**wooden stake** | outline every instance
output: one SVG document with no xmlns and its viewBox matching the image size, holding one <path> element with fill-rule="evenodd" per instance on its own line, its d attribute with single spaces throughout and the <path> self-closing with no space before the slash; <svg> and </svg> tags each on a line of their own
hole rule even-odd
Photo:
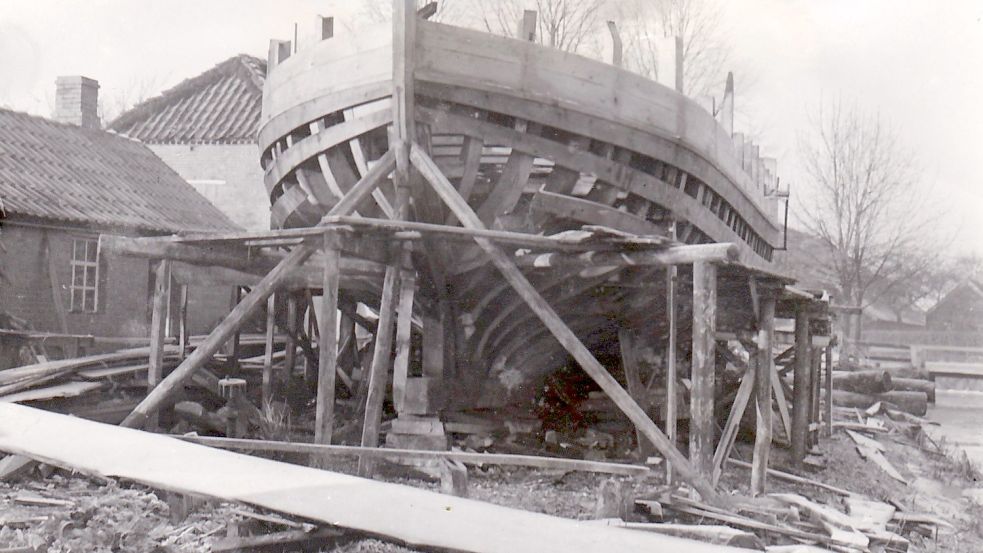
<svg viewBox="0 0 983 553">
<path fill-rule="evenodd" d="M 607 21 L 607 25 L 612 39 L 612 64 L 618 67 L 622 67 L 623 63 L 623 44 L 616 23 L 613 21 Z"/>
<path fill-rule="evenodd" d="M 264 349 L 261 396 L 262 400 L 262 408 L 267 415 L 269 415 L 268 409 L 272 406 L 274 382 L 273 373 L 273 357 L 275 346 L 275 340 L 276 300 L 275 296 L 271 294 L 267 300 L 267 311 L 266 315 Z"/>
<path fill-rule="evenodd" d="M 475 238 L 476 242 L 489 256 L 501 273 L 560 343 L 637 427 L 641 428 L 646 437 L 651 440 L 663 455 L 674 464 L 681 477 L 692 485 L 707 501 L 719 503 L 725 501 L 713 488 L 705 477 L 699 474 L 650 419 L 644 411 L 583 344 L 526 278 L 502 249 L 487 239 Z M 483 228 L 481 221 L 472 209 L 461 197 L 435 164 L 418 145 L 411 146 L 410 156 L 413 163 L 465 227 Z"/>
<path fill-rule="evenodd" d="M 337 236 L 328 232 L 324 238 L 324 253 L 325 261 L 323 274 L 322 299 L 319 316 L 317 317 L 319 346 L 315 432 L 314 443 L 330 444 L 333 430 L 336 374 L 338 351 L 337 327 L 338 319 L 338 289 L 340 278 L 339 262 L 340 258 L 337 242 Z"/>
<path fill-rule="evenodd" d="M 678 334 L 676 302 L 676 290 L 678 271 L 675 266 L 669 266 L 667 270 L 667 311 L 669 330 L 666 358 L 666 433 L 670 443 L 676 446 L 677 399 L 677 373 L 676 358 Z M 671 483 L 673 478 L 671 462 L 666 462 L 667 483 Z M 671 239 L 676 239 L 676 224 L 674 220 L 670 226 L 670 235 Z"/>
<path fill-rule="evenodd" d="M 772 439 L 772 374 L 774 373 L 772 347 L 774 333 L 775 297 L 769 294 L 760 298 L 760 311 L 756 376 L 756 429 L 751 479 L 751 491 L 754 496 L 766 493 L 769 458 Z"/>
<path fill-rule="evenodd" d="M 152 301 L 152 310 L 150 340 L 150 349 L 148 375 L 148 393 L 152 392 L 162 381 L 163 371 L 163 358 L 166 328 L 166 309 L 169 302 L 170 260 L 162 259 L 157 262 L 155 268 L 154 291 Z M 157 417 L 155 416 L 148 421 L 150 429 L 156 429 L 158 425 Z"/>
<path fill-rule="evenodd" d="M 794 464 L 800 464 L 805 457 L 807 449 L 810 408 L 810 368 L 811 362 L 809 350 L 810 342 L 808 325 L 809 321 L 805 305 L 797 307 L 795 319 L 795 362 L 793 384 L 792 428 L 792 456 Z"/>
<path fill-rule="evenodd" d="M 408 260 L 408 253 L 404 257 L 404 265 L 400 272 L 400 286 L 395 344 L 396 354 L 393 369 L 393 400 L 398 413 L 403 411 L 403 401 L 408 373 L 411 345 L 412 316 L 414 297 L 416 285 L 416 276 L 412 269 L 405 264 Z"/>
<path fill-rule="evenodd" d="M 690 460 L 705 478 L 712 474 L 712 465 L 714 434 L 715 329 L 716 325 L 717 270 L 715 265 L 700 262 L 693 265 L 693 310 L 691 394 L 690 445 Z"/>
</svg>

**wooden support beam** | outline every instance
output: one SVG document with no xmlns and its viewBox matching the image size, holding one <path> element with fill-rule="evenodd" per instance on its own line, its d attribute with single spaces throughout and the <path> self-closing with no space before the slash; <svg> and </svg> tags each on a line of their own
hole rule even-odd
<svg viewBox="0 0 983 553">
<path fill-rule="evenodd" d="M 760 298 L 760 315 L 758 326 L 757 378 L 755 395 L 756 417 L 756 429 L 751 477 L 751 491 L 754 496 L 766 493 L 769 458 L 772 439 L 772 376 L 777 374 L 774 370 L 772 347 L 774 335 L 775 304 L 777 299 L 772 295 L 766 295 Z"/>
<path fill-rule="evenodd" d="M 677 401 L 677 355 L 678 327 L 676 303 L 676 291 L 678 272 L 676 266 L 670 265 L 667 270 L 666 277 L 667 284 L 666 297 L 666 309 L 668 320 L 668 337 L 666 361 L 666 414 L 665 423 L 667 437 L 671 444 L 676 445 Z M 673 477 L 671 462 L 667 462 L 666 471 L 666 477 L 667 483 L 672 483 Z M 676 239 L 676 224 L 674 220 L 670 226 L 670 239 Z"/>
<path fill-rule="evenodd" d="M 317 318 L 319 329 L 318 334 L 319 344 L 316 413 L 314 442 L 320 444 L 330 444 L 332 435 L 334 420 L 335 387 L 338 351 L 337 327 L 338 323 L 338 288 L 340 279 L 339 262 L 339 252 L 337 244 L 337 236 L 329 233 L 324 236 L 324 248 L 325 262 L 323 274 L 322 297 L 319 316 Z"/>
<path fill-rule="evenodd" d="M 393 129 L 397 138 L 407 144 L 416 139 L 415 118 L 414 62 L 415 58 L 416 18 L 416 0 L 393 0 L 393 120 Z"/>
<path fill-rule="evenodd" d="M 475 238 L 476 242 L 489 256 L 494 264 L 531 309 L 543 322 L 557 340 L 627 416 L 655 445 L 666 458 L 671 461 L 682 478 L 691 484 L 708 502 L 722 502 L 726 500 L 716 492 L 705 477 L 699 474 L 650 419 L 644 411 L 583 344 L 526 278 L 512 260 L 500 247 L 487 239 Z M 481 229 L 483 225 L 477 215 L 461 197 L 435 164 L 415 143 L 411 148 L 410 156 L 413 163 L 464 226 Z"/>
<path fill-rule="evenodd" d="M 395 307 L 395 293 L 398 277 L 398 268 L 391 264 L 386 271 L 383 288 L 371 367 L 369 372 L 364 424 L 360 444 L 364 447 L 377 447 L 379 443 L 379 430 L 381 423 L 383 401 L 385 399 L 392 348 L 392 331 Z M 373 470 L 373 464 L 369 458 L 364 456 L 359 458 L 358 471 L 359 476 L 370 476 Z"/>
<path fill-rule="evenodd" d="M 725 461 L 729 457 L 736 439 L 741 420 L 751 397 L 756 387 L 757 365 L 757 360 L 752 357 L 749 362 L 734 400 L 732 407 L 713 456 L 712 467 L 712 481 L 716 486 L 722 473 Z"/>
<path fill-rule="evenodd" d="M 636 337 L 628 328 L 621 328 L 618 335 L 623 369 L 628 392 L 635 401 L 641 403 L 645 388 L 642 382 L 640 372 L 640 360 L 638 359 Z M 652 456 L 655 450 L 654 446 L 644 435 L 641 429 L 636 427 L 636 440 L 638 445 L 640 457 L 644 459 Z"/>
<path fill-rule="evenodd" d="M 285 349 L 284 370 L 284 375 L 286 380 L 290 380 L 293 376 L 296 364 L 296 354 L 298 330 L 298 301 L 296 292 L 287 294 L 286 332 L 287 333 Z"/>
<path fill-rule="evenodd" d="M 820 419 L 820 399 L 822 368 L 822 359 L 823 349 L 819 347 L 812 347 L 810 358 L 810 422 L 809 426 L 810 430 L 808 442 L 810 446 L 818 443 L 819 431 L 813 432 L 811 429 L 818 426 Z"/>
<path fill-rule="evenodd" d="M 179 357 L 183 360 L 186 356 L 189 343 L 188 318 L 189 284 L 179 284 L 179 291 L 178 331 L 178 342 L 180 349 Z"/>
<path fill-rule="evenodd" d="M 811 389 L 810 379 L 811 359 L 810 352 L 809 319 L 803 304 L 796 310 L 795 325 L 795 363 L 793 383 L 792 430 L 791 440 L 793 461 L 797 466 L 804 460 L 807 450 L 810 409 L 809 405 Z"/>
<path fill-rule="evenodd" d="M 598 251 L 590 251 L 582 253 L 555 253 L 529 254 L 518 256 L 515 261 L 519 267 L 538 268 L 557 268 L 574 267 L 579 268 L 641 266 L 659 266 L 696 263 L 700 262 L 711 263 L 737 261 L 739 249 L 736 245 L 728 243 L 713 243 L 709 244 L 672 246 L 660 250 L 649 250 L 626 252 Z"/>
<path fill-rule="evenodd" d="M 150 349 L 148 375 L 148 393 L 152 392 L 162 381 L 163 373 L 163 358 L 165 342 L 166 322 L 166 311 L 170 295 L 170 260 L 163 259 L 156 262 L 154 269 L 154 289 L 152 301 L 152 308 L 150 338 Z M 148 422 L 148 426 L 152 429 L 156 429 L 158 425 L 156 414 Z"/>
<path fill-rule="evenodd" d="M 241 332 L 237 329 L 233 334 L 229 344 L 229 362 L 231 373 L 237 373 L 239 369 L 239 364 Z M 242 288 L 237 285 L 232 288 L 231 301 L 233 309 L 241 301 L 242 295 Z"/>
<path fill-rule="evenodd" d="M 827 437 L 832 435 L 832 395 L 833 385 L 832 376 L 833 372 L 832 355 L 833 342 L 826 344 L 825 351 L 825 407 L 824 411 L 825 433 Z"/>
<path fill-rule="evenodd" d="M 275 322 L 276 318 L 276 300 L 275 296 L 271 294 L 267 300 L 267 306 L 265 327 L 264 346 L 261 392 L 262 409 L 265 414 L 270 415 L 269 410 L 272 405 L 274 384 L 273 361 L 273 357 L 275 346 L 274 338 L 276 326 Z"/>
<path fill-rule="evenodd" d="M 395 344 L 396 354 L 393 366 L 393 399 L 397 412 L 402 412 L 404 395 L 408 374 L 411 349 L 413 305 L 416 286 L 416 276 L 410 264 L 409 252 L 404 250 L 403 265 L 400 272 Z"/>
<path fill-rule="evenodd" d="M 691 394 L 690 409 L 690 461 L 703 477 L 712 476 L 712 462 L 715 424 L 714 417 L 715 343 L 717 285 L 717 269 L 715 265 L 703 262 L 693 264 L 693 304 Z"/>
</svg>

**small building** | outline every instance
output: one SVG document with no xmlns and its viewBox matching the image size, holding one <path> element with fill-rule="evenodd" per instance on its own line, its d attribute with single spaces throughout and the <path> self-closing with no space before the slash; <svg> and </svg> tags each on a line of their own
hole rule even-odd
<svg viewBox="0 0 983 553">
<path fill-rule="evenodd" d="M 105 255 L 100 248 L 99 234 L 142 236 L 167 235 L 182 232 L 208 232 L 241 230 L 142 143 L 100 129 L 96 113 L 98 82 L 84 77 L 59 77 L 55 116 L 60 122 L 0 108 L 0 197 L 3 203 L 2 226 L 0 233 L 0 320 L 21 320 L 35 331 L 105 337 L 147 337 L 153 277 L 149 260 Z M 189 300 L 189 329 L 193 334 L 207 331 L 229 310 L 231 291 L 201 286 Z"/>
<path fill-rule="evenodd" d="M 927 312 L 927 327 L 932 330 L 955 332 L 983 332 L 983 284 L 973 279 L 967 279 L 955 287 Z"/>
<path fill-rule="evenodd" d="M 259 163 L 256 141 L 262 106 L 262 95 L 267 62 L 248 55 L 238 55 L 219 64 L 202 74 L 184 81 L 156 97 L 143 102 L 122 114 L 108 125 L 109 129 L 144 143 L 183 178 L 239 225 L 250 230 L 269 230 L 270 212 L 268 195 L 263 183 L 263 171 Z"/>
</svg>

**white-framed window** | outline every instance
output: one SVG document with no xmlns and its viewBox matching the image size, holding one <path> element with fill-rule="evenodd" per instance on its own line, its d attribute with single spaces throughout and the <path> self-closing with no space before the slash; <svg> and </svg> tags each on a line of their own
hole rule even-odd
<svg viewBox="0 0 983 553">
<path fill-rule="evenodd" d="M 98 312 L 99 253 L 97 240 L 88 238 L 74 238 L 73 243 L 73 250 L 71 262 L 70 307 L 71 312 L 92 313 Z"/>
</svg>

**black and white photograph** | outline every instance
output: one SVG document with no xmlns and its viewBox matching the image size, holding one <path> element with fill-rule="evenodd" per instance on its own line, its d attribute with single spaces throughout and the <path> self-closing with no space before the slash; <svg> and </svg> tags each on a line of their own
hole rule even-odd
<svg viewBox="0 0 983 553">
<path fill-rule="evenodd" d="M 0 553 L 596 553 L 601 552 L 980 553 L 983 539 L 983 0 L 0 0 Z"/>
</svg>

